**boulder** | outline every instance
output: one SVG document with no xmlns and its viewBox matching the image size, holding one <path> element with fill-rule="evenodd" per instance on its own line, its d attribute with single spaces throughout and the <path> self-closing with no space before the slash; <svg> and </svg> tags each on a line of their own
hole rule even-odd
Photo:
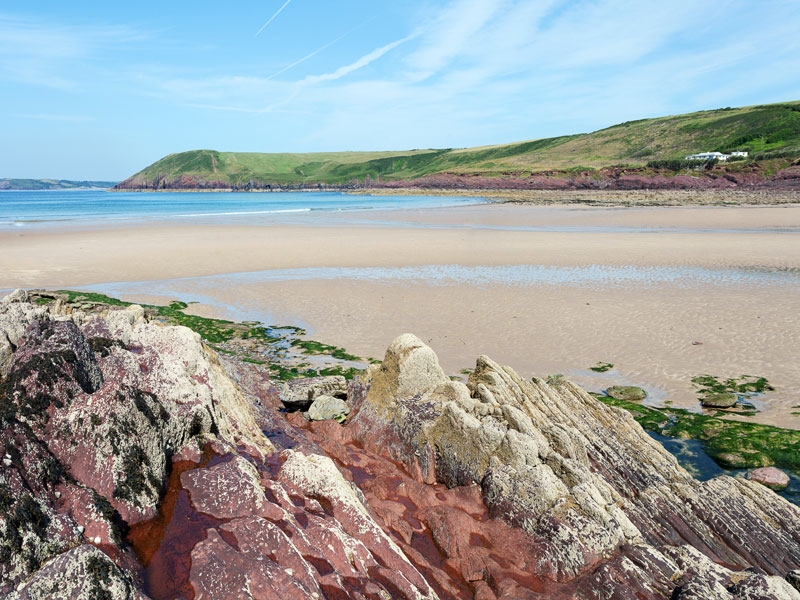
<svg viewBox="0 0 800 600">
<path fill-rule="evenodd" d="M 701 399 L 701 406 L 709 408 L 729 408 L 734 406 L 738 400 L 738 396 L 732 392 L 721 392 L 719 393 L 712 393 L 704 395 Z"/>
<path fill-rule="evenodd" d="M 789 475 L 775 467 L 762 467 L 748 472 L 746 476 L 748 480 L 755 481 L 764 485 L 772 489 L 779 490 L 785 489 L 789 486 L 790 480 Z"/>
<path fill-rule="evenodd" d="M 644 400 L 647 396 L 647 392 L 642 388 L 635 386 L 612 386 L 605 390 L 606 395 L 612 398 L 620 400 L 635 402 Z"/>
<path fill-rule="evenodd" d="M 7 339 L 14 337 L 14 349 L 0 383 L 0 446 L 4 453 L 0 471 L 0 597 L 9 592 L 49 560 L 85 539 L 104 546 L 121 544 L 123 528 L 156 516 L 167 477 L 170 455 L 180 450 L 193 438 L 219 434 L 257 457 L 274 450 L 255 421 L 252 409 L 212 355 L 206 351 L 198 335 L 185 327 L 167 327 L 148 322 L 140 306 L 114 310 L 100 317 L 73 311 L 68 315 L 44 313 L 40 307 L 20 301 L 0 304 L 0 322 Z"/>
<path fill-rule="evenodd" d="M 346 402 L 342 399 L 327 395 L 319 395 L 313 402 L 308 410 L 308 418 L 313 421 L 318 421 L 334 419 L 341 422 L 345 420 L 350 410 Z"/>
<path fill-rule="evenodd" d="M 303 378 L 290 380 L 283 385 L 280 394 L 280 398 L 286 409 L 292 411 L 307 410 L 317 396 L 324 395 L 331 396 L 343 399 L 347 398 L 347 380 L 342 376 L 321 376 L 323 377 Z"/>
<path fill-rule="evenodd" d="M 5 304 L 18 303 L 25 303 L 29 301 L 29 296 L 27 291 L 23 289 L 16 289 L 4 297 L 0 302 Z"/>
</svg>

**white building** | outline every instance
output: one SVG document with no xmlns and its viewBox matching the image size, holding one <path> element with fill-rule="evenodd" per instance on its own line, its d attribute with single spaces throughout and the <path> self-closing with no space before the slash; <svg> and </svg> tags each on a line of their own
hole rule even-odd
<svg viewBox="0 0 800 600">
<path fill-rule="evenodd" d="M 688 155 L 684 158 L 687 160 L 711 160 L 716 159 L 720 161 L 725 161 L 730 156 L 719 152 L 704 152 L 699 154 Z"/>
<path fill-rule="evenodd" d="M 734 151 L 729 154 L 725 154 L 718 152 L 706 152 L 685 156 L 685 160 L 713 160 L 715 159 L 723 162 L 732 157 L 747 157 L 749 152 L 743 151 Z"/>
</svg>

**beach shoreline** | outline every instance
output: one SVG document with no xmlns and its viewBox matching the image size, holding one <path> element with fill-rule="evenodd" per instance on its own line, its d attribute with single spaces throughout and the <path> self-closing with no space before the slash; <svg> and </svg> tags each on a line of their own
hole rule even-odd
<svg viewBox="0 0 800 600">
<path fill-rule="evenodd" d="M 483 204 L 426 210 L 363 211 L 355 220 L 352 215 L 331 214 L 326 220 L 260 225 L 140 224 L 76 230 L 53 228 L 0 232 L 0 288 L 93 289 L 133 301 L 202 300 L 189 309 L 199 315 L 302 324 L 320 341 L 344 347 L 358 355 L 378 358 L 395 335 L 413 331 L 433 347 L 451 374 L 473 367 L 474 356 L 487 354 L 527 376 L 560 373 L 593 390 L 620 383 L 644 386 L 651 394 L 649 402 L 699 409 L 691 378 L 705 373 L 725 378 L 747 374 L 767 377 L 775 386 L 752 421 L 800 429 L 796 389 L 800 388 L 800 352 L 797 273 L 800 269 L 800 206 L 658 207 L 537 206 L 512 204 Z M 503 280 L 507 272 L 559 273 L 573 279 L 592 266 L 611 273 L 596 281 Z M 716 280 L 684 281 L 686 269 L 734 275 Z M 615 364 L 614 370 L 598 375 L 588 368 L 601 361 Z M 764 272 L 775 280 L 738 280 L 735 275 Z M 447 274 L 444 281 L 424 278 L 430 272 Z M 629 271 L 641 279 L 623 279 Z"/>
<path fill-rule="evenodd" d="M 485 188 L 433 188 L 417 187 L 397 188 L 379 187 L 345 191 L 345 193 L 356 195 L 417 195 L 479 197 L 498 202 L 520 204 L 543 205 L 579 205 L 609 207 L 704 206 L 745 206 L 754 205 L 767 206 L 800 205 L 800 190 L 759 188 L 746 189 L 674 189 L 590 190 L 553 190 Z"/>
</svg>

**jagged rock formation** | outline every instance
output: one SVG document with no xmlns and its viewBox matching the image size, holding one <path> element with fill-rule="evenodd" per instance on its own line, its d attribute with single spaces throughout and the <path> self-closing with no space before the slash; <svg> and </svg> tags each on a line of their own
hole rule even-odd
<svg viewBox="0 0 800 600">
<path fill-rule="evenodd" d="M 583 597 L 605 597 L 599 590 L 638 590 L 645 597 L 669 597 L 688 572 L 676 558 L 679 545 L 692 546 L 710 560 L 729 565 L 752 566 L 771 574 L 785 575 L 800 562 L 800 522 L 797 508 L 750 481 L 722 477 L 703 483 L 693 480 L 671 455 L 642 431 L 628 413 L 598 403 L 581 389 L 567 382 L 554 387 L 541 380 L 527 381 L 485 357 L 480 357 L 467 385 L 449 381 L 439 367 L 431 350 L 414 337 L 407 334 L 392 342 L 382 366 L 371 369 L 358 413 L 352 420 L 356 438 L 365 448 L 389 452 L 421 480 L 455 486 L 478 485 L 490 515 L 526 532 L 529 545 L 523 570 L 538 579 L 572 584 Z"/>
<path fill-rule="evenodd" d="M 381 366 L 372 366 L 360 381 L 301 382 L 283 388 L 273 383 L 259 365 L 245 366 L 216 356 L 191 330 L 151 322 L 137 306 L 90 315 L 60 302 L 44 307 L 32 304 L 21 291 L 0 302 L 0 562 L 0 595 L 14 600 L 48 598 L 164 599 L 169 598 L 341 598 L 364 599 L 403 598 L 621 598 L 800 599 L 795 588 L 800 561 L 800 510 L 758 483 L 725 477 L 702 483 L 693 479 L 624 412 L 602 405 L 574 385 L 522 380 L 515 372 L 481 356 L 467 384 L 449 381 L 431 349 L 410 334 L 393 341 Z M 309 422 L 298 412 L 283 414 L 281 398 L 305 404 L 322 394 L 344 395 L 351 411 L 346 427 L 332 420 Z"/>
</svg>

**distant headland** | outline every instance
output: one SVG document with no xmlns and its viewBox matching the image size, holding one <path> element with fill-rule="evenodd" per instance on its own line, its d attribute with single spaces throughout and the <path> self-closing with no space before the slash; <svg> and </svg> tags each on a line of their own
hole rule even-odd
<svg viewBox="0 0 800 600">
<path fill-rule="evenodd" d="M 192 150 L 166 156 L 118 184 L 114 190 L 184 190 L 279 191 L 283 190 L 412 188 L 421 189 L 507 189 L 544 190 L 725 189 L 735 188 L 787 190 L 800 188 L 800 101 L 738 108 L 723 108 L 687 114 L 630 121 L 594 132 L 492 146 L 457 149 L 417 149 L 405 151 L 300 153 L 253 153 Z M 699 152 L 731 153 L 730 160 L 688 160 L 684 157 Z"/>
<path fill-rule="evenodd" d="M 23 191 L 48 190 L 89 189 L 108 189 L 113 187 L 118 183 L 113 181 L 80 181 L 48 179 L 32 179 L 10 178 L 0 179 L 0 190 L 19 190 Z"/>
</svg>

